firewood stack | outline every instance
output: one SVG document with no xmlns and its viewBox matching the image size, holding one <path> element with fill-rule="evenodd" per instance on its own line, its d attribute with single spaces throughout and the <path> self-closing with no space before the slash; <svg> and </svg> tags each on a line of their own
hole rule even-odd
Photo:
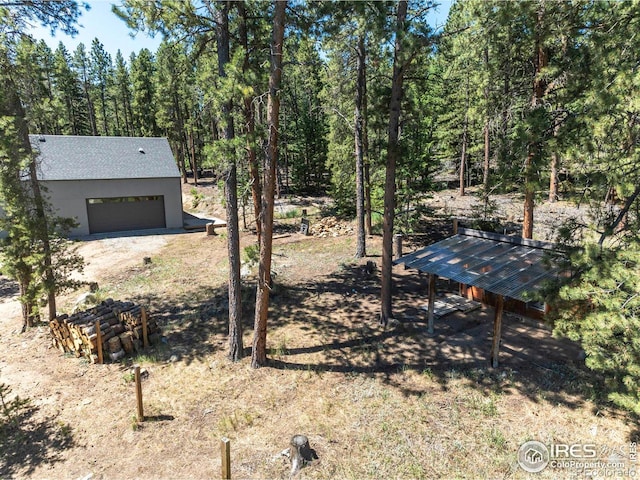
<svg viewBox="0 0 640 480">
<path fill-rule="evenodd" d="M 91 363 L 97 363 L 108 358 L 115 362 L 127 355 L 140 351 L 145 347 L 144 338 L 146 333 L 148 344 L 158 343 L 160 339 L 160 330 L 155 321 L 149 318 L 144 308 L 131 302 L 116 301 L 108 298 L 99 305 L 88 310 L 69 315 L 60 315 L 50 322 L 50 329 L 53 341 L 53 345 L 64 353 L 73 353 L 77 357 L 83 356 L 90 359 Z M 95 323 L 99 321 L 102 350 L 98 348 L 98 334 Z"/>
<path fill-rule="evenodd" d="M 328 237 L 349 236 L 354 234 L 354 228 L 349 224 L 345 222 L 341 222 L 338 218 L 330 216 L 328 217 L 324 217 L 316 221 L 311 223 L 310 233 L 314 236 L 324 238 Z"/>
</svg>

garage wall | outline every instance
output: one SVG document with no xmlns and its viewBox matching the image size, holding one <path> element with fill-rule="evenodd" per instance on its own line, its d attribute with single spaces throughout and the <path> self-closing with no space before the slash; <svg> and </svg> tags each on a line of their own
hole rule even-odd
<svg viewBox="0 0 640 480">
<path fill-rule="evenodd" d="M 69 181 L 51 181 L 41 182 L 45 189 L 50 202 L 56 209 L 59 216 L 73 218 L 81 225 L 71 232 L 71 236 L 89 235 L 89 229 L 86 202 L 86 198 L 98 198 L 144 196 L 164 196 L 166 228 L 183 228 L 182 200 L 180 178 L 155 178 L 151 179 L 117 180 Z"/>
</svg>

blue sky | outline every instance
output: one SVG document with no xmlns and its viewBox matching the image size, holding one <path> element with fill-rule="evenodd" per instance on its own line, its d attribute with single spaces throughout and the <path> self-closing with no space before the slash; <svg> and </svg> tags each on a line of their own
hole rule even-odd
<svg viewBox="0 0 640 480">
<path fill-rule="evenodd" d="M 94 38 L 98 38 L 108 53 L 114 58 L 119 48 L 126 61 L 132 52 L 136 53 L 143 48 L 148 48 L 154 53 L 157 49 L 162 38 L 159 34 L 153 39 L 143 32 L 138 33 L 132 38 L 132 32 L 128 28 L 125 23 L 111 12 L 111 5 L 118 2 L 94 0 L 88 2 L 92 8 L 88 11 L 84 11 L 79 21 L 78 33 L 74 38 L 59 32 L 54 39 L 51 35 L 48 28 L 35 27 L 30 31 L 36 39 L 44 39 L 54 51 L 60 41 L 64 43 L 68 51 L 72 53 L 80 42 L 84 43 L 88 51 Z M 432 17 L 435 28 L 440 27 L 445 23 L 452 0 L 439 0 L 440 5 Z"/>
<path fill-rule="evenodd" d="M 131 36 L 132 32 L 125 23 L 111 12 L 112 1 L 88 1 L 92 9 L 83 12 L 79 20 L 78 33 L 74 38 L 57 31 L 55 38 L 52 37 L 48 28 L 38 27 L 31 30 L 31 34 L 38 39 L 44 39 L 52 49 L 56 48 L 61 40 L 70 52 L 74 51 L 79 43 L 84 43 L 88 51 L 94 38 L 98 38 L 108 53 L 114 58 L 119 48 L 126 61 L 132 52 L 136 53 L 143 48 L 148 48 L 154 53 L 162 40 L 159 34 L 153 39 L 143 32 L 137 33 L 133 39 Z"/>
</svg>

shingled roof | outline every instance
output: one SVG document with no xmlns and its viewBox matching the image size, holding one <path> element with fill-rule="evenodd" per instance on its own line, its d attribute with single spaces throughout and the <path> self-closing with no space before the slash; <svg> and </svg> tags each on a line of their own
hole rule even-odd
<svg viewBox="0 0 640 480">
<path fill-rule="evenodd" d="M 114 137 L 40 135 L 29 135 L 33 150 L 40 153 L 38 161 L 38 178 L 43 181 L 66 180 L 89 180 L 167 178 L 179 177 L 180 175 L 170 148 L 166 138 Z"/>
</svg>

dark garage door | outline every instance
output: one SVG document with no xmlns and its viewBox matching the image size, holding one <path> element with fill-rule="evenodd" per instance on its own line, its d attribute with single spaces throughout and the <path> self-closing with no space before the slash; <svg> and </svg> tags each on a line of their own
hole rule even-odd
<svg viewBox="0 0 640 480">
<path fill-rule="evenodd" d="M 87 210 L 90 233 L 97 233 L 143 229 L 162 228 L 166 226 L 165 219 L 164 196 L 142 196 L 140 197 L 124 197 L 87 199 Z"/>
</svg>

